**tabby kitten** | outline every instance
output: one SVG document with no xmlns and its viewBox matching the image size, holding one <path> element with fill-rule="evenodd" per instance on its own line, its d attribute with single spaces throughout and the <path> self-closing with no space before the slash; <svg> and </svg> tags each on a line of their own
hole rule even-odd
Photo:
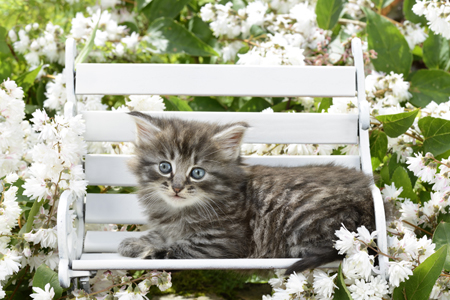
<svg viewBox="0 0 450 300">
<path fill-rule="evenodd" d="M 248 125 L 242 122 L 223 125 L 175 119 L 156 118 L 137 112 L 130 112 L 137 124 L 136 155 L 130 165 L 139 182 L 139 200 L 148 217 L 150 232 L 139 238 L 127 238 L 121 242 L 118 251 L 124 256 L 158 259 L 167 258 L 185 259 L 190 258 L 303 258 L 289 268 L 287 273 L 313 268 L 341 258 L 333 247 L 334 234 L 343 224 L 351 231 L 364 224 L 369 230 L 375 230 L 373 202 L 370 190 L 371 178 L 356 170 L 332 165 L 314 165 L 302 167 L 285 167 L 249 166 L 241 163 L 240 148 L 243 135 Z"/>
</svg>

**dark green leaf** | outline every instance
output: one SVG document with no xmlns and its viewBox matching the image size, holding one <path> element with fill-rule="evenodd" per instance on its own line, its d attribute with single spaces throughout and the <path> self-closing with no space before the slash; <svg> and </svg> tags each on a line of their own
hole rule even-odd
<svg viewBox="0 0 450 300">
<path fill-rule="evenodd" d="M 405 79 L 410 70 L 412 62 L 412 55 L 408 43 L 397 27 L 389 21 L 378 14 L 364 7 L 363 9 L 367 17 L 367 25 L 366 29 L 368 34 L 368 41 L 369 49 L 374 49 L 377 53 L 377 58 L 371 60 L 376 70 L 388 73 L 392 71 L 399 74 L 404 74 Z"/>
<path fill-rule="evenodd" d="M 392 177 L 396 169 L 401 165 L 397 160 L 397 158 L 398 158 L 396 153 L 393 153 L 391 157 L 388 162 L 389 178 L 393 178 Z"/>
<path fill-rule="evenodd" d="M 403 5 L 403 12 L 405 16 L 406 19 L 414 23 L 419 24 L 426 25 L 427 23 L 427 21 L 425 17 L 416 15 L 412 10 L 412 8 L 416 2 L 416 0 L 404 0 Z"/>
<path fill-rule="evenodd" d="M 319 107 L 317 111 L 320 113 L 324 110 L 326 111 L 324 112 L 328 112 L 328 110 L 333 103 L 333 102 L 332 98 L 323 98 L 321 102 L 320 103 Z"/>
<path fill-rule="evenodd" d="M 186 101 L 174 96 L 170 96 L 169 99 L 177 108 L 180 111 L 192 111 L 192 108 L 188 105 L 187 101 Z"/>
<path fill-rule="evenodd" d="M 24 110 L 26 114 L 31 114 L 36 111 L 39 107 L 38 105 L 32 105 L 26 104 L 25 106 L 25 110 Z"/>
<path fill-rule="evenodd" d="M 226 110 L 216 99 L 208 97 L 195 97 L 193 101 L 189 102 L 189 106 L 195 111 L 226 111 Z"/>
<path fill-rule="evenodd" d="M 177 16 L 190 0 L 152 0 L 150 4 L 145 7 L 142 11 L 147 18 L 151 22 L 161 17 L 164 17 L 172 19 Z"/>
<path fill-rule="evenodd" d="M 74 64 L 75 66 L 75 68 L 78 63 L 83 63 L 87 58 L 89 54 L 93 48 L 95 44 L 94 42 L 98 27 L 100 21 L 100 17 L 91 34 L 85 45 L 76 58 Z"/>
<path fill-rule="evenodd" d="M 429 257 L 413 271 L 413 275 L 405 282 L 401 283 L 399 287 L 395 288 L 393 295 L 393 300 L 421 300 L 428 299 L 432 289 L 443 268 L 447 254 L 447 246 L 442 247 Z"/>
<path fill-rule="evenodd" d="M 252 25 L 250 29 L 250 34 L 254 37 L 258 37 L 267 33 L 262 27 L 256 25 Z"/>
<path fill-rule="evenodd" d="M 412 75 L 411 80 L 410 91 L 413 97 L 410 99 L 410 103 L 418 107 L 424 107 L 432 101 L 436 102 L 437 104 L 449 101 L 450 93 L 450 74 L 444 71 L 440 70 L 419 70 Z"/>
<path fill-rule="evenodd" d="M 33 287 L 38 287 L 42 289 L 43 290 L 45 290 L 45 285 L 49 283 L 50 283 L 50 287 L 54 289 L 55 294 L 54 299 L 59 299 L 62 295 L 63 290 L 59 283 L 58 276 L 58 274 L 52 270 L 46 265 L 45 264 L 41 264 L 37 269 L 35 274 L 33 278 Z"/>
<path fill-rule="evenodd" d="M 126 26 L 129 30 L 129 34 L 133 33 L 134 32 L 139 33 L 139 29 L 136 24 L 137 23 L 131 22 L 124 22 L 119 25 L 123 25 Z"/>
<path fill-rule="evenodd" d="M 167 54 L 184 53 L 195 56 L 218 56 L 218 55 L 213 48 L 206 44 L 185 28 L 172 20 L 167 18 L 161 18 L 154 21 L 150 26 L 148 32 L 149 42 L 155 47 L 154 52 L 162 54 Z"/>
<path fill-rule="evenodd" d="M 193 33 L 200 39 L 204 42 L 207 43 L 210 41 L 213 36 L 213 34 L 209 27 L 210 26 L 206 23 L 200 18 L 196 16 L 189 21 L 189 30 Z"/>
<path fill-rule="evenodd" d="M 387 152 L 388 148 L 388 140 L 386 135 L 383 131 L 375 130 L 371 132 L 370 139 L 370 148 L 371 156 L 377 157 L 382 161 Z"/>
<path fill-rule="evenodd" d="M 444 119 L 427 116 L 419 120 L 418 124 L 421 131 L 424 137 L 424 152 L 431 152 L 435 156 L 450 150 L 450 121 Z"/>
<path fill-rule="evenodd" d="M 318 0 L 316 6 L 315 12 L 317 16 L 317 22 L 320 28 L 327 30 L 332 30 L 337 23 L 340 15 L 344 7 L 344 0 Z"/>
<path fill-rule="evenodd" d="M 386 115 L 381 115 L 376 117 L 376 119 L 383 123 L 383 130 L 388 136 L 393 138 L 398 136 L 406 132 L 410 127 L 413 123 L 419 111 L 420 110 L 414 110 L 414 111 L 396 114 Z"/>
<path fill-rule="evenodd" d="M 334 296 L 333 300 L 352 300 L 351 294 L 350 293 L 345 283 L 342 272 L 341 266 L 340 264 L 338 271 L 338 275 L 335 279 L 335 285 L 338 287 L 334 289 Z"/>
<path fill-rule="evenodd" d="M 262 98 L 256 97 L 254 98 L 253 98 L 244 104 L 239 110 L 241 112 L 260 112 L 265 109 L 271 106 L 271 104 L 264 99 Z"/>
<path fill-rule="evenodd" d="M 43 104 L 45 99 L 46 99 L 45 92 L 46 91 L 44 82 L 40 80 L 37 90 L 36 100 L 39 107 L 39 108 L 43 108 Z"/>
<path fill-rule="evenodd" d="M 7 44 L 6 39 L 7 33 L 8 35 L 6 28 L 0 26 L 0 52 L 2 53 L 9 54 L 10 52 L 10 50 Z"/>
<path fill-rule="evenodd" d="M 414 201 L 417 197 L 417 196 L 414 192 L 412 186 L 409 176 L 405 168 L 404 168 L 400 166 L 398 167 L 397 167 L 393 174 L 391 178 L 391 182 L 393 182 L 398 190 L 401 186 L 403 189 L 402 193 L 399 196 L 403 198 L 407 198 L 412 200 Z"/>
<path fill-rule="evenodd" d="M 30 87 L 34 85 L 34 82 L 36 78 L 42 67 L 42 65 L 33 70 L 25 73 L 19 76 L 15 81 L 18 86 L 23 88 L 23 91 L 28 91 Z"/>
<path fill-rule="evenodd" d="M 44 200 L 39 201 L 35 200 L 28 216 L 28 217 L 25 229 L 26 230 L 25 233 L 27 233 L 31 231 L 33 226 L 34 218 L 39 212 L 40 207 L 44 204 Z"/>
<path fill-rule="evenodd" d="M 435 242 L 436 246 L 436 249 L 440 249 L 443 246 L 447 246 L 447 253 L 445 262 L 444 267 L 445 270 L 448 271 L 450 270 L 450 223 L 442 222 L 437 226 L 432 239 L 434 244 Z"/>
<path fill-rule="evenodd" d="M 12 67 L 10 62 L 6 59 L 7 56 L 3 54 L 0 53 L 0 83 L 9 78 L 11 78 L 12 71 Z"/>
<path fill-rule="evenodd" d="M 148 6 L 152 1 L 153 0 L 137 0 L 137 8 L 139 11 Z"/>
<path fill-rule="evenodd" d="M 443 213 L 441 212 L 438 217 L 438 221 L 439 223 L 441 222 L 450 223 L 450 213 Z M 431 195 L 429 194 L 431 193 L 427 192 L 428 195 Z"/>
<path fill-rule="evenodd" d="M 428 37 L 423 44 L 423 58 L 424 62 L 428 68 L 433 69 L 439 69 L 444 70 L 449 62 L 450 58 L 450 41 L 449 41 L 440 35 L 436 35 L 430 30 Z"/>
</svg>

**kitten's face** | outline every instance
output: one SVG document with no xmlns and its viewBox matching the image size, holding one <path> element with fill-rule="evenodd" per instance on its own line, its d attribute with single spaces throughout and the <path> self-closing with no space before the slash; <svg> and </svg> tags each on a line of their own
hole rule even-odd
<svg viewBox="0 0 450 300">
<path fill-rule="evenodd" d="M 237 124 L 226 126 L 195 122 L 188 122 L 175 119 L 167 120 L 151 118 L 134 112 L 134 116 L 139 118 L 137 122 L 138 136 L 136 151 L 136 159 L 132 164 L 132 168 L 139 178 L 141 194 L 149 204 L 157 199 L 162 199 L 173 208 L 180 208 L 194 205 L 209 206 L 221 196 L 235 191 L 235 183 L 241 175 L 242 171 L 239 165 L 239 152 L 240 144 L 245 128 L 245 124 Z"/>
</svg>

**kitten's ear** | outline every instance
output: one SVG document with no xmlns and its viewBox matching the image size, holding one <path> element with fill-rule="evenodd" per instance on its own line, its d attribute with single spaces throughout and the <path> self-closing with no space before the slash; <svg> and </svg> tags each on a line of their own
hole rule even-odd
<svg viewBox="0 0 450 300">
<path fill-rule="evenodd" d="M 129 113 L 129 115 L 133 116 L 134 119 L 136 123 L 137 133 L 137 139 L 138 143 L 141 143 L 146 141 L 154 137 L 157 133 L 161 131 L 161 129 L 155 125 L 152 121 L 152 117 L 149 116 L 145 114 L 138 112 L 134 111 Z"/>
<path fill-rule="evenodd" d="M 248 127 L 248 124 L 241 122 L 243 123 L 237 123 L 219 132 L 213 136 L 213 140 L 218 144 L 223 154 L 228 158 L 235 159 L 239 156 L 240 152 L 240 146 L 245 132 Z"/>
</svg>

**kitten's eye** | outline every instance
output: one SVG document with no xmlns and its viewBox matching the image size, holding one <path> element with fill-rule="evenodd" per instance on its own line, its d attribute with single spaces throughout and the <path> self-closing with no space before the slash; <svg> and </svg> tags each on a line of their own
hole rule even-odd
<svg viewBox="0 0 450 300">
<path fill-rule="evenodd" d="M 167 174 L 171 172 L 172 170 L 171 164 L 167 162 L 161 162 L 159 166 L 160 171 L 164 174 Z"/>
<path fill-rule="evenodd" d="M 192 169 L 192 170 L 190 175 L 195 179 L 200 179 L 204 177 L 206 172 L 205 171 L 204 169 L 200 168 L 196 168 Z"/>
</svg>

